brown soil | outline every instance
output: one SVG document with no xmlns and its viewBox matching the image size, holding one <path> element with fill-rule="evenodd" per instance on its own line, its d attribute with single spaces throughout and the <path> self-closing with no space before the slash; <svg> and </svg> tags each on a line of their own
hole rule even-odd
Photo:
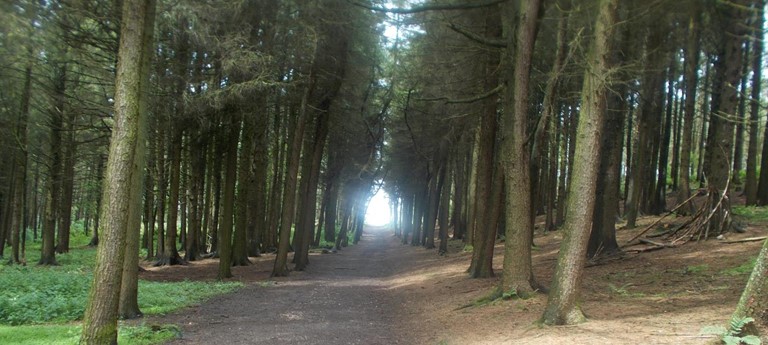
<svg viewBox="0 0 768 345">
<path fill-rule="evenodd" d="M 586 270 L 581 305 L 590 321 L 576 326 L 540 327 L 536 323 L 546 303 L 546 295 L 541 294 L 526 300 L 497 301 L 486 305 L 462 308 L 490 293 L 499 279 L 469 279 L 465 273 L 472 255 L 461 251 L 461 241 L 451 241 L 449 255 L 438 256 L 437 251 L 403 245 L 385 229 L 370 229 L 360 243 L 335 254 L 314 254 L 307 272 L 292 272 L 288 278 L 269 279 L 273 255 L 253 258 L 255 265 L 233 268 L 235 279 L 245 282 L 246 287 L 232 294 L 215 298 L 197 307 L 148 321 L 155 323 L 174 323 L 182 326 L 183 337 L 171 344 L 551 344 L 703 344 L 713 339 L 700 333 L 702 327 L 724 325 L 733 310 L 749 273 L 734 273 L 732 269 L 746 263 L 759 252 L 761 241 L 723 245 L 717 240 L 689 243 L 675 248 L 639 253 L 626 252 L 623 256 L 590 265 Z M 185 266 L 147 268 L 140 278 L 152 280 L 215 280 L 218 260 L 204 260 Z M 562 233 L 537 234 L 534 255 L 535 276 L 546 285 L 550 282 Z M 748 226 L 745 234 L 728 234 L 728 240 L 766 235 L 764 226 Z M 637 229 L 618 231 L 621 244 L 656 219 L 644 218 Z M 496 246 L 494 269 L 500 272 L 503 243 Z"/>
</svg>

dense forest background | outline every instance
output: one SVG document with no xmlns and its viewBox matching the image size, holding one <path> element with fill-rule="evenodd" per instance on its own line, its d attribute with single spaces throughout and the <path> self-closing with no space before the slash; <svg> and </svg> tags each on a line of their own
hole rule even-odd
<svg viewBox="0 0 768 345">
<path fill-rule="evenodd" d="M 468 274 L 475 278 L 492 277 L 493 241 L 505 238 L 503 274 L 496 296 L 526 296 L 542 289 L 531 273 L 531 249 L 536 215 L 545 217 L 541 231 L 564 230 L 565 236 L 543 321 L 551 325 L 583 321 L 576 299 L 582 267 L 588 257 L 610 256 L 621 250 L 616 240 L 617 216 L 633 229 L 639 215 L 662 215 L 672 210 L 690 220 L 666 234 L 665 243 L 705 240 L 742 227 L 732 217 L 731 202 L 742 194 L 747 205 L 768 204 L 768 132 L 762 88 L 764 0 L 706 1 L 572 1 L 568 0 L 398 1 L 307 0 L 283 1 L 233 0 L 181 2 L 145 0 L 0 1 L 0 257 L 25 265 L 27 241 L 42 241 L 40 265 L 57 265 L 56 255 L 68 252 L 74 224 L 92 239 L 90 245 L 117 249 L 100 251 L 100 260 L 115 259 L 115 267 L 136 267 L 139 254 L 158 265 L 175 265 L 210 257 L 219 257 L 219 279 L 232 276 L 230 266 L 249 265 L 249 258 L 276 251 L 273 277 L 308 268 L 310 248 L 325 246 L 335 251 L 361 239 L 368 202 L 380 188 L 389 195 L 393 229 L 404 243 L 446 252 L 448 239 L 463 240 L 472 257 Z M 121 316 L 136 314 L 125 289 L 120 295 Z M 133 139 L 134 150 L 122 156 L 111 148 Z M 131 287 L 131 268 L 115 277 Z M 133 106 L 125 118 L 119 113 L 125 101 Z M 133 88 L 133 93 L 121 93 L 121 79 Z M 133 169 L 126 180 L 115 179 L 116 174 Z M 123 157 L 124 168 L 109 165 Z"/>
</svg>

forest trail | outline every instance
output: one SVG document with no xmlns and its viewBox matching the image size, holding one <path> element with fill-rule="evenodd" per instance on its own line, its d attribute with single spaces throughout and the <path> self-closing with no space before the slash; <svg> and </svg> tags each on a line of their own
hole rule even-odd
<svg viewBox="0 0 768 345">
<path fill-rule="evenodd" d="M 393 307 L 393 294 L 387 291 L 387 278 L 404 269 L 402 259 L 395 251 L 403 249 L 390 232 L 383 229 L 374 229 L 365 234 L 359 244 L 345 248 L 336 254 L 314 255 L 309 259 L 311 263 L 306 272 L 292 272 L 289 277 L 249 284 L 237 292 L 212 299 L 201 305 L 161 319 L 181 325 L 182 337 L 169 344 L 389 344 L 406 343 L 397 337 L 394 327 L 396 312 Z"/>
<path fill-rule="evenodd" d="M 526 300 L 499 301 L 480 307 L 461 308 L 488 295 L 498 283 L 498 278 L 470 279 L 466 272 L 472 253 L 464 251 L 462 241 L 450 241 L 446 256 L 438 256 L 437 251 L 402 244 L 388 229 L 369 229 L 359 243 L 334 254 L 312 253 L 307 272 L 293 272 L 286 278 L 269 278 L 275 255 L 252 258 L 254 266 L 233 267 L 234 279 L 245 282 L 246 286 L 234 293 L 214 298 L 198 306 L 165 316 L 139 321 L 149 324 L 178 324 L 183 335 L 169 344 L 446 344 L 450 345 L 511 344 L 703 344 L 712 338 L 701 333 L 702 327 L 726 324 L 751 269 L 742 269 L 761 248 L 760 241 L 725 245 L 715 241 L 689 243 L 677 248 L 641 253 L 626 252 L 622 258 L 587 267 L 581 301 L 590 321 L 577 326 L 539 328 L 536 323 L 546 304 L 546 295 L 538 294 Z M 149 267 L 140 276 L 148 280 L 215 280 L 218 260 L 203 260 L 184 266 Z M 560 232 L 536 235 L 537 249 L 533 252 L 534 274 L 541 283 L 549 285 L 562 236 Z M 764 225 L 749 225 L 747 233 L 727 235 L 732 239 L 767 235 Z M 495 245 L 494 270 L 501 272 L 503 242 Z M 633 230 L 622 230 L 617 233 L 621 244 L 642 230 L 643 226 Z M 642 225 L 650 224 L 654 218 L 642 218 Z"/>
</svg>

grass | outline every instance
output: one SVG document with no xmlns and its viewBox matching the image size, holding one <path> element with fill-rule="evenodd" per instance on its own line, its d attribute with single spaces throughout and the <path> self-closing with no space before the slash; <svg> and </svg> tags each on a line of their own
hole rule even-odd
<svg viewBox="0 0 768 345">
<path fill-rule="evenodd" d="M 747 275 L 751 273 L 753 269 L 757 259 L 758 258 L 754 257 L 748 260 L 742 264 L 736 267 L 726 269 L 722 271 L 722 274 L 735 276 L 740 275 Z"/>
<path fill-rule="evenodd" d="M 92 271 L 95 264 L 95 249 L 86 246 L 90 238 L 73 233 L 70 253 L 56 255 L 58 266 L 36 266 L 40 253 L 40 242 L 31 240 L 31 232 L 27 244 L 27 266 L 9 265 L 7 260 L 0 260 L 0 311 L 0 344 L 77 344 L 81 328 L 79 321 L 83 316 L 92 279 Z M 139 280 L 139 307 L 145 315 L 164 314 L 199 303 L 213 296 L 230 292 L 242 286 L 240 282 L 199 282 L 193 281 L 171 282 L 152 282 Z M 129 344 L 157 344 L 178 336 L 178 329 L 173 326 L 121 326 L 119 342 Z"/>
<path fill-rule="evenodd" d="M 139 306 L 143 313 L 147 315 L 168 313 L 177 310 L 193 305 L 217 295 L 229 293 L 244 285 L 239 282 L 201 282 L 193 281 L 171 282 L 159 282 L 139 281 Z"/>
<path fill-rule="evenodd" d="M 696 265 L 686 266 L 684 270 L 684 273 L 689 274 L 695 274 L 704 272 L 709 270 L 709 266 L 707 264 L 703 264 L 701 265 Z"/>
<path fill-rule="evenodd" d="M 749 206 L 733 205 L 732 208 L 734 213 L 739 215 L 751 221 L 768 221 L 768 207 Z"/>
<path fill-rule="evenodd" d="M 81 325 L 65 324 L 67 325 L 45 325 L 23 326 L 0 326 L 0 343 L 5 344 L 28 345 L 37 345 L 41 344 L 56 345 L 74 345 L 78 344 L 81 331 Z M 123 326 L 119 327 L 118 343 L 122 344 L 143 345 L 158 344 L 175 338 L 179 336 L 179 331 L 177 327 L 172 325 L 154 326 L 141 325 L 139 326 Z"/>
</svg>

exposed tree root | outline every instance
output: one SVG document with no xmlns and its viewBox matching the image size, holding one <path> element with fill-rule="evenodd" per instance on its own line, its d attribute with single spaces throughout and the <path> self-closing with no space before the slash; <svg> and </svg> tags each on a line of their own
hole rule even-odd
<svg viewBox="0 0 768 345">
<path fill-rule="evenodd" d="M 157 267 L 162 266 L 183 265 L 188 265 L 188 261 L 183 260 L 180 256 L 176 255 L 171 257 L 166 257 L 158 259 L 153 265 L 153 266 Z"/>
</svg>

